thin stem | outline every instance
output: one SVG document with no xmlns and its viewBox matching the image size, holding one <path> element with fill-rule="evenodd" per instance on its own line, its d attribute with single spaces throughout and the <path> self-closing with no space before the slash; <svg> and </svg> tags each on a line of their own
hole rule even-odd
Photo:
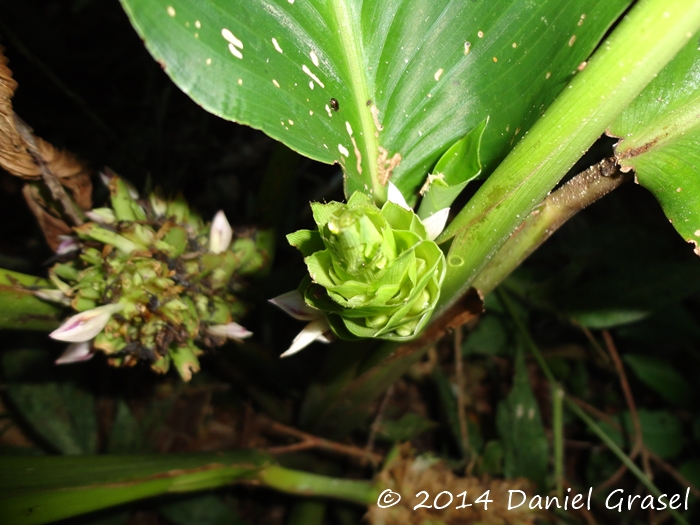
<svg viewBox="0 0 700 525">
<path fill-rule="evenodd" d="M 642 456 L 642 460 L 645 472 L 650 479 L 653 479 L 649 462 L 648 452 L 644 444 L 641 424 L 638 415 L 635 402 L 629 385 L 622 361 L 617 350 L 611 335 L 607 330 L 603 330 L 603 336 L 608 350 L 616 367 L 622 389 L 630 412 L 630 416 L 634 427 L 635 441 L 632 454 L 636 456 L 635 452 L 641 452 Z"/>
<path fill-rule="evenodd" d="M 471 455 L 470 450 L 468 429 L 465 410 L 463 366 L 462 343 L 462 326 L 455 328 L 454 335 L 454 350 L 455 371 L 457 387 L 457 410 L 459 425 L 461 442 L 461 446 L 464 457 L 469 458 Z"/>
<path fill-rule="evenodd" d="M 261 416 L 259 416 L 258 421 L 261 425 L 263 430 L 279 435 L 300 439 L 303 442 L 285 447 L 277 447 L 266 450 L 269 453 L 278 454 L 309 449 L 320 449 L 329 451 L 338 454 L 370 461 L 375 466 L 380 464 L 383 458 L 379 455 L 350 445 L 346 445 L 318 437 Z"/>
<path fill-rule="evenodd" d="M 564 402 L 569 409 L 587 425 L 590 430 L 598 436 L 619 459 L 649 491 L 653 495 L 658 498 L 662 493 L 652 481 L 634 462 L 586 413 L 577 403 L 565 396 Z M 538 362 L 543 373 L 551 383 L 555 382 L 554 376 L 543 357 L 537 345 L 532 338 L 528 330 L 517 316 L 509 299 L 505 293 L 501 292 L 500 297 L 510 314 L 518 330 Z M 680 525 L 688 525 L 687 521 L 676 510 L 668 509 Z"/>
<path fill-rule="evenodd" d="M 563 405 L 564 391 L 560 384 L 555 384 L 552 389 L 553 409 L 553 435 L 555 462 L 554 460 L 555 469 L 556 491 L 558 497 L 563 501 L 564 491 L 564 442 Z"/>
</svg>

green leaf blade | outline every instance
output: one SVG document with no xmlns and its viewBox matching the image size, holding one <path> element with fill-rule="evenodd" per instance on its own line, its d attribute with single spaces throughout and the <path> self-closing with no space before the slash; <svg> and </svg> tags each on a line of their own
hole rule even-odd
<svg viewBox="0 0 700 525">
<path fill-rule="evenodd" d="M 700 181 L 697 176 L 697 167 L 700 163 L 700 121 L 697 117 L 700 112 L 700 52 L 696 41 L 692 40 L 658 75 L 627 110 L 613 124 L 609 133 L 622 138 L 616 149 L 616 156 L 623 169 L 634 169 L 639 183 L 653 193 L 678 232 L 686 241 L 695 245 L 695 250 L 700 256 Z"/>
<path fill-rule="evenodd" d="M 207 110 L 225 118 L 253 126 L 309 157 L 327 163 L 339 162 L 346 173 L 346 196 L 357 190 L 374 194 L 375 202 L 384 202 L 389 177 L 407 196 L 416 191 L 445 148 L 491 114 L 492 124 L 483 141 L 485 166 L 492 168 L 512 147 L 560 91 L 630 0 L 579 0 L 574 8 L 562 0 L 497 4 L 464 0 L 333 0 L 323 1 L 254 0 L 232 4 L 223 0 L 121 0 L 124 7 L 152 54 L 180 87 Z"/>
</svg>

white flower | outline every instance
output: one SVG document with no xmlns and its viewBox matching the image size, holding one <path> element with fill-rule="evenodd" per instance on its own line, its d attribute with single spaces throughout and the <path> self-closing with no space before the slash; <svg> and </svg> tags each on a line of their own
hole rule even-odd
<svg viewBox="0 0 700 525">
<path fill-rule="evenodd" d="M 330 327 L 323 313 L 320 311 L 307 305 L 298 290 L 293 290 L 269 300 L 269 302 L 280 308 L 288 314 L 296 319 L 304 321 L 310 321 L 300 333 L 296 336 L 291 345 L 280 357 L 288 357 L 298 352 L 310 344 L 315 341 L 326 343 L 330 342 Z"/>
<path fill-rule="evenodd" d="M 71 317 L 58 328 L 49 335 L 51 338 L 62 341 L 79 343 L 88 341 L 92 339 L 100 333 L 108 322 L 113 314 L 122 309 L 122 305 L 116 304 L 111 304 L 94 308 L 77 314 Z"/>
<path fill-rule="evenodd" d="M 432 241 L 437 238 L 444 229 L 449 215 L 450 208 L 448 207 L 440 210 L 420 222 L 425 226 L 428 239 Z M 408 205 L 401 192 L 393 183 L 389 182 L 388 193 L 388 200 L 408 210 L 413 211 Z"/>
<path fill-rule="evenodd" d="M 436 212 L 432 215 L 422 220 L 423 225 L 425 226 L 428 239 L 432 241 L 436 239 L 444 229 L 449 215 L 450 208 L 446 207 Z"/>
<path fill-rule="evenodd" d="M 223 211 L 219 210 L 216 214 L 212 222 L 210 233 L 210 238 L 209 251 L 216 254 L 221 253 L 228 249 L 233 237 L 233 231 Z"/>
<path fill-rule="evenodd" d="M 212 335 L 220 337 L 225 337 L 239 341 L 253 335 L 253 333 L 237 323 L 232 322 L 224 325 L 216 325 L 205 327 L 205 331 Z"/>
<path fill-rule="evenodd" d="M 110 208 L 96 208 L 85 212 L 85 215 L 91 220 L 100 224 L 112 224 L 116 222 L 116 219 L 113 210 Z"/>
<path fill-rule="evenodd" d="M 91 349 L 91 341 L 84 341 L 86 342 L 71 343 L 55 362 L 56 365 L 67 364 L 85 361 L 91 359 L 94 355 Z"/>
</svg>

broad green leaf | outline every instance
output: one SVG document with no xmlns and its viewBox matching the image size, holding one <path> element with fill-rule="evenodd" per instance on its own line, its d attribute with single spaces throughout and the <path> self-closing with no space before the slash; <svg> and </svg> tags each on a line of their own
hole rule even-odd
<svg viewBox="0 0 700 525">
<path fill-rule="evenodd" d="M 490 115 L 491 121 L 482 150 L 484 166 L 491 169 L 541 114 L 585 60 L 617 16 L 630 4 L 629 0 L 513 0 L 502 2 L 453 0 L 251 0 L 236 2 L 223 0 L 121 0 L 130 19 L 151 52 L 179 87 L 206 109 L 225 118 L 253 126 L 307 156 L 328 163 L 339 162 L 346 171 L 346 195 L 358 190 L 374 191 L 376 200 L 384 201 L 388 177 L 408 196 L 421 186 L 430 168 L 450 145 Z"/>
<path fill-rule="evenodd" d="M 697 173 L 700 160 L 700 56 L 697 39 L 693 39 L 658 75 L 610 128 L 610 134 L 622 138 L 616 148 L 616 156 L 623 169 L 633 169 L 640 184 L 650 190 L 659 201 L 666 214 L 676 229 L 687 242 L 694 244 L 696 253 L 700 255 L 700 178 Z"/>
<path fill-rule="evenodd" d="M 423 196 L 417 215 L 423 219 L 442 209 L 449 207 L 470 181 L 474 180 L 481 172 L 480 149 L 482 138 L 488 122 L 488 117 L 448 149 L 439 160 L 420 192 Z"/>
<path fill-rule="evenodd" d="M 670 362 L 661 358 L 632 354 L 628 354 L 624 356 L 624 360 L 632 369 L 640 380 L 648 386 L 657 392 L 668 401 L 677 405 L 686 406 L 693 403 L 694 393 L 692 388 L 682 375 L 680 374 Z"/>
<path fill-rule="evenodd" d="M 95 454 L 97 447 L 97 421 L 93 396 L 70 383 L 58 383 L 52 382 L 39 384 L 17 383 L 10 383 L 7 389 L 7 393 L 10 399 L 34 430 L 55 449 L 66 455 Z"/>
<path fill-rule="evenodd" d="M 527 370 L 523 351 L 519 349 L 515 362 L 515 373 L 512 390 L 507 398 L 499 403 L 497 411 L 497 426 L 504 450 L 504 475 L 509 478 L 526 477 L 538 484 L 540 489 L 544 489 L 548 460 L 548 444 L 538 405 L 531 387 Z"/>
<path fill-rule="evenodd" d="M 57 327 L 62 317 L 62 308 L 44 301 L 36 297 L 29 292 L 28 287 L 54 288 L 50 282 L 44 279 L 7 270 L 0 269 L 0 329 L 15 329 L 49 331 Z"/>
<path fill-rule="evenodd" d="M 670 459 L 678 455 L 683 449 L 685 442 L 685 437 L 682 422 L 675 416 L 666 410 L 656 410 L 638 409 L 637 413 L 642 431 L 642 436 L 646 447 L 655 454 L 664 459 Z M 606 422 L 601 422 L 600 426 L 613 441 L 621 447 L 625 447 L 625 441 L 630 448 L 629 441 L 633 439 L 634 427 L 629 411 L 625 411 L 622 415 L 614 418 L 618 423 L 621 419 L 625 433 L 624 437 L 620 429 Z"/>
<path fill-rule="evenodd" d="M 365 506 L 377 500 L 378 492 L 370 482 L 332 478 L 284 468 L 275 465 L 268 455 L 252 450 L 226 452 L 173 455 L 122 455 L 82 456 L 0 457 L 0 515 L 5 523 L 16 525 L 38 525 L 140 499 L 171 493 L 184 493 L 215 488 L 238 482 L 248 482 L 295 495 L 339 498 Z"/>
</svg>

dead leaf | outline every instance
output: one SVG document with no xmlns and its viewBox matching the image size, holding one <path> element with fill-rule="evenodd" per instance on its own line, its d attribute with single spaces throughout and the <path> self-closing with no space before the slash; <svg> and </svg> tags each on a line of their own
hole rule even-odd
<svg viewBox="0 0 700 525">
<path fill-rule="evenodd" d="M 69 190 L 75 203 L 83 210 L 89 210 L 92 206 L 91 196 L 92 192 L 91 171 L 87 164 L 68 151 L 59 150 L 48 142 L 34 135 L 32 130 L 14 113 L 11 101 L 18 83 L 14 80 L 2 47 L 0 45 L 0 166 L 12 175 L 31 181 L 42 181 L 49 186 L 54 199 L 45 199 L 36 188 L 27 188 L 23 191 L 26 201 L 39 222 L 48 244 L 55 250 L 60 243 L 58 236 L 70 234 L 71 228 L 64 218 L 68 216 L 75 225 L 80 223 L 61 185 Z"/>
</svg>

